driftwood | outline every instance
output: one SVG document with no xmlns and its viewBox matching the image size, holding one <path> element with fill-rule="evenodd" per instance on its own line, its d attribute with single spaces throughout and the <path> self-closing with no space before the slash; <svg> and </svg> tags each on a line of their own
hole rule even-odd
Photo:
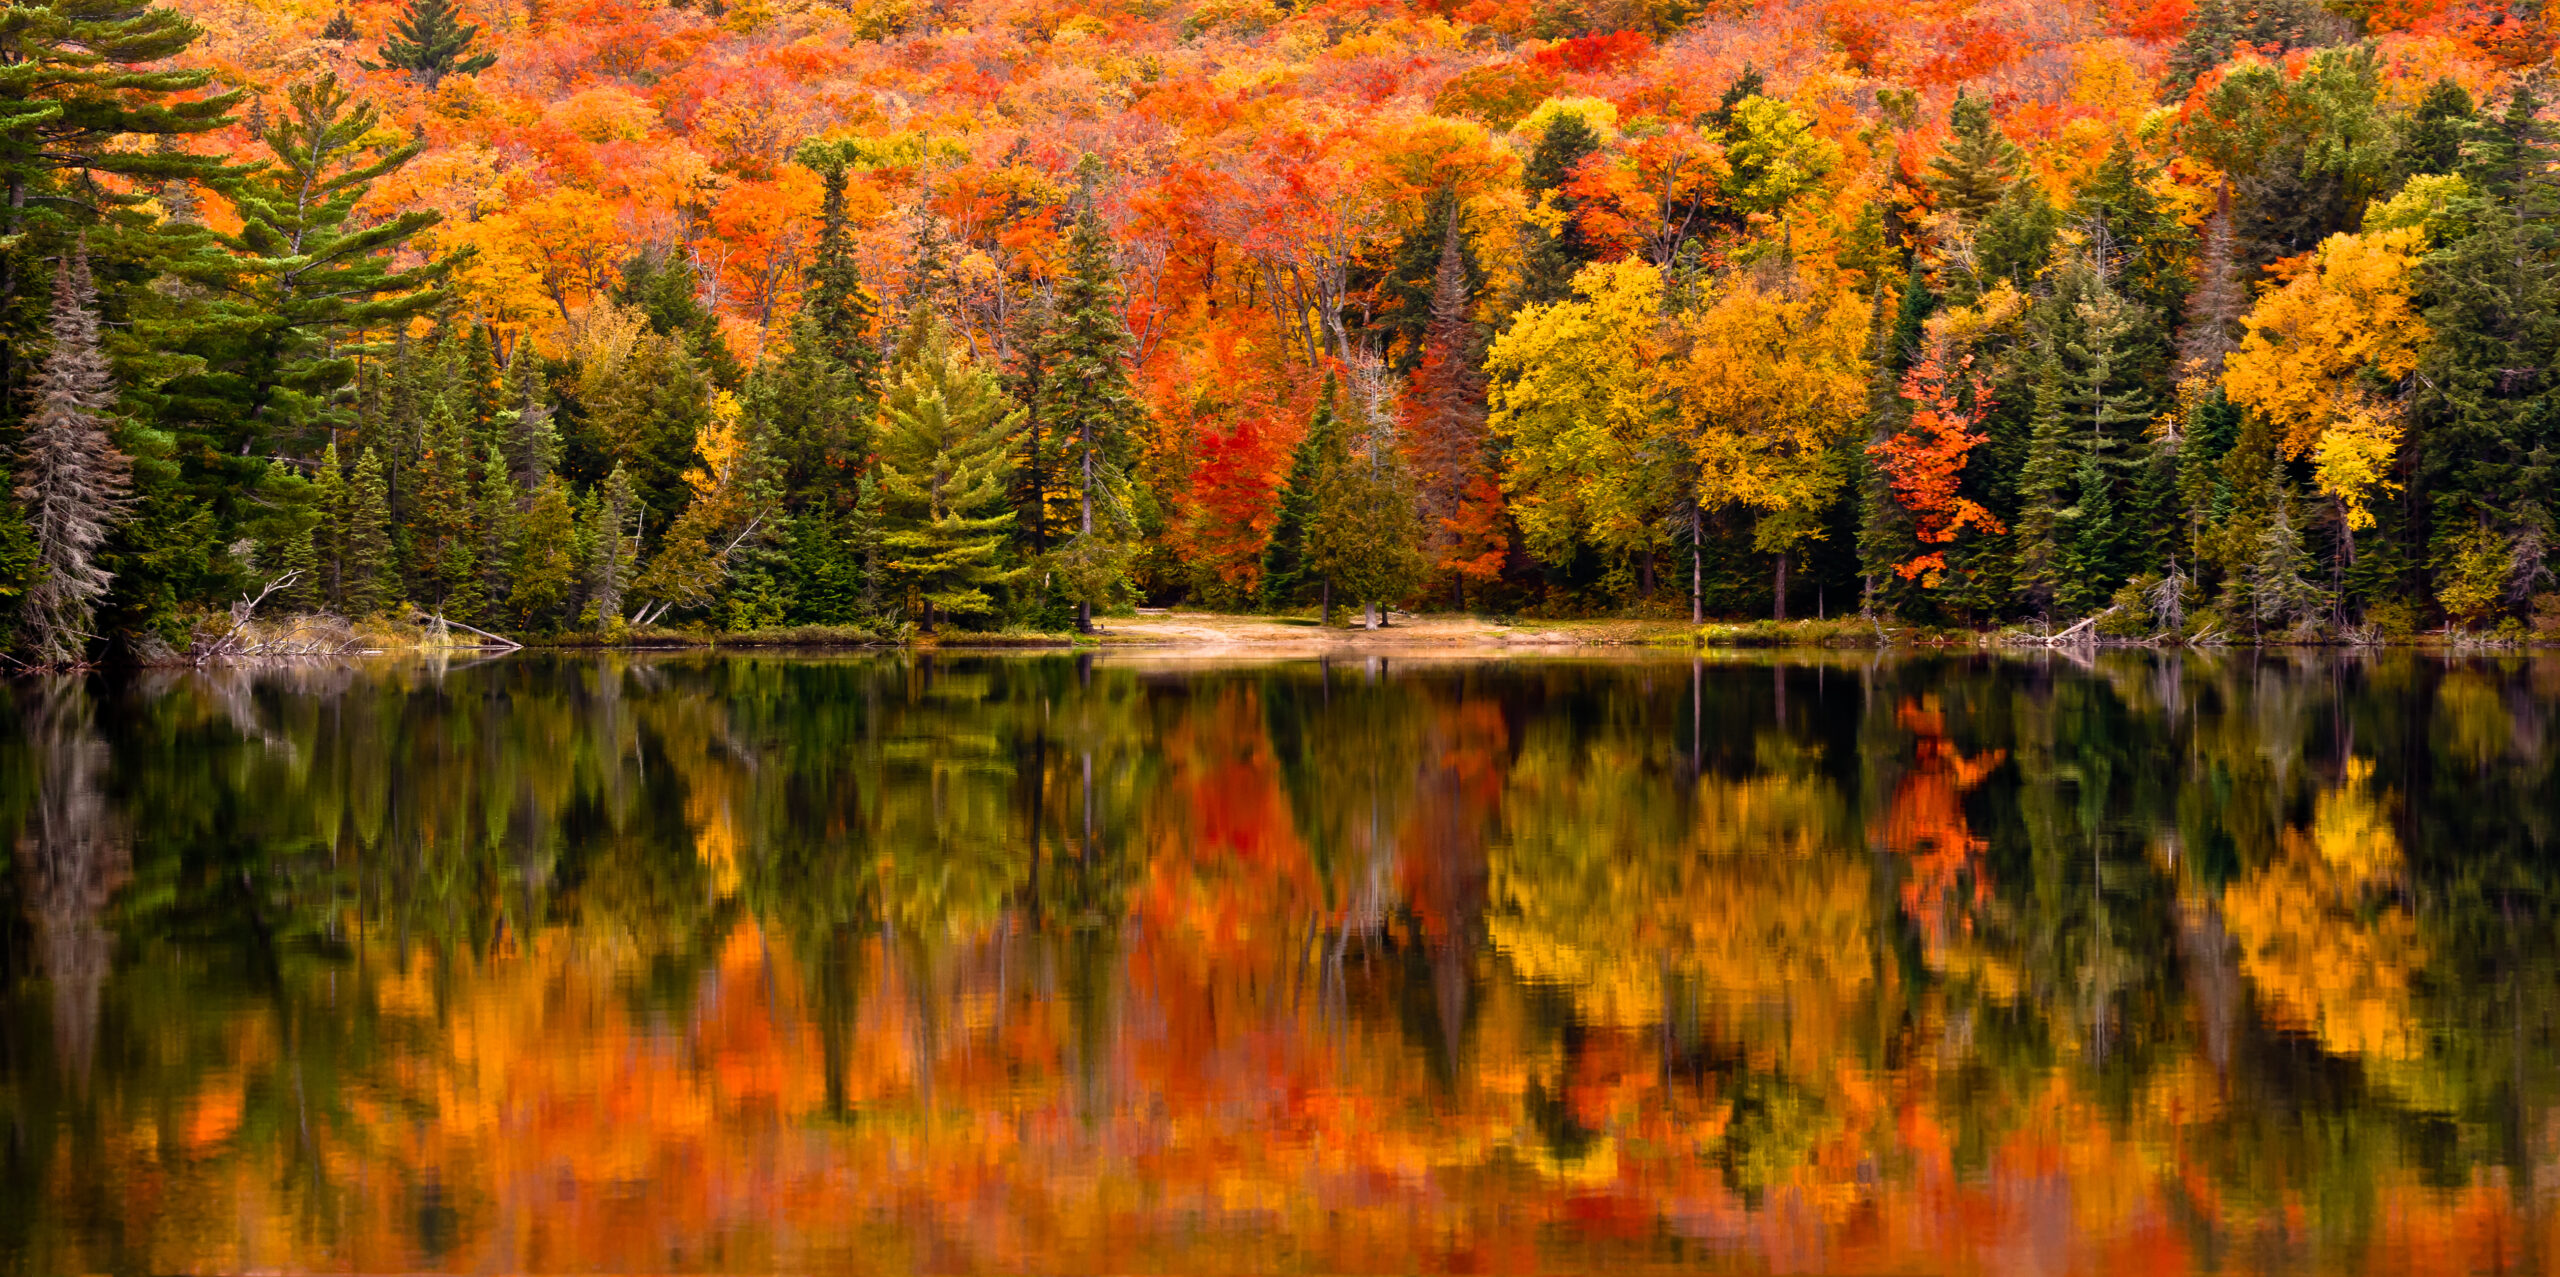
<svg viewBox="0 0 2560 1277">
<path fill-rule="evenodd" d="M 2112 606 L 2103 611 L 2092 615 L 2059 632 L 2045 635 L 2032 634 L 2021 631 L 2009 631 L 2002 636 L 2005 642 L 2023 646 L 2055 648 L 2095 645 L 2098 637 L 2094 627 L 2100 621 L 2118 611 Z"/>
<path fill-rule="evenodd" d="M 340 657 L 362 650 L 363 641 L 342 618 L 323 614 L 292 619 L 280 633 L 263 630 L 254 622 L 258 608 L 277 591 L 288 588 L 302 575 L 299 570 L 286 572 L 266 585 L 256 596 L 239 599 L 230 606 L 231 626 L 218 636 L 197 639 L 188 649 L 184 660 L 198 667 L 247 661 L 264 661 Z"/>
<path fill-rule="evenodd" d="M 520 649 L 523 645 L 515 640 L 459 622 L 453 621 L 438 614 L 432 614 L 419 610 L 412 610 L 416 619 L 444 627 L 462 630 L 489 640 L 508 649 Z"/>
</svg>

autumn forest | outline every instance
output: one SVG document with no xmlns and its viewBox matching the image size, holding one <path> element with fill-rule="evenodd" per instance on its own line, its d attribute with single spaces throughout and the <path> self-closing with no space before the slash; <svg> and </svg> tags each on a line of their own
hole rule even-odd
<svg viewBox="0 0 2560 1277">
<path fill-rule="evenodd" d="M 1686 0 L 1094 0 L 492 0 L 333 4 L 204 0 L 140 10 L 49 0 L 0 23 L 0 374 L 17 498 L 0 524 L 0 596 L 19 660 L 52 665 L 174 652 L 240 599 L 348 617 L 436 617 L 519 635 L 817 627 L 842 637 L 1076 627 L 1141 602 L 1375 620 L 1388 608 L 1549 616 L 1866 617 L 1970 627 L 2097 620 L 2107 633 L 2231 641 L 2524 634 L 2560 625 L 2546 506 L 2560 258 L 2540 68 L 2552 31 L 2537 6 L 2407 2 Z"/>
</svg>

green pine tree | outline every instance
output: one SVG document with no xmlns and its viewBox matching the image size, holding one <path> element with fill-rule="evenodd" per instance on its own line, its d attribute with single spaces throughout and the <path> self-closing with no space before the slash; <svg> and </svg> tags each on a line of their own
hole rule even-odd
<svg viewBox="0 0 2560 1277">
<path fill-rule="evenodd" d="M 1389 421 L 1368 420 L 1356 446 L 1342 450 L 1319 473 L 1315 511 L 1307 530 L 1309 568 L 1331 586 L 1362 605 L 1368 628 L 1378 628 L 1385 608 L 1414 591 L 1427 571 L 1419 519 L 1415 516 L 1412 478 Z"/>
<path fill-rule="evenodd" d="M 900 342 L 901 358 L 887 385 L 881 410 L 880 477 L 884 498 L 883 564 L 891 579 L 917 602 L 920 628 L 930 634 L 944 617 L 985 616 L 997 607 L 993 593 L 1019 578 L 1022 570 L 1005 562 L 1005 546 L 1015 515 L 1006 502 L 1012 466 L 1009 444 L 1022 415 L 1003 395 L 994 377 L 978 368 L 949 341 L 930 310 L 917 312 Z"/>
<path fill-rule="evenodd" d="M 440 219 L 430 211 L 359 217 L 355 211 L 379 179 L 403 167 L 424 149 L 421 141 L 383 148 L 375 141 L 379 114 L 326 75 L 288 90 L 288 110 L 259 137 L 273 160 L 218 183 L 241 219 L 236 232 L 193 229 L 193 248 L 168 260 L 170 274 L 192 286 L 201 301 L 140 327 L 145 344 L 189 360 L 187 369 L 160 386 L 158 416 L 173 429 L 207 438 L 218 450 L 307 445 L 317 431 L 339 424 L 338 399 L 355 375 L 349 336 L 398 327 L 442 301 L 441 283 L 457 261 L 449 256 L 403 268 L 392 254 Z"/>
<path fill-rule="evenodd" d="M 343 611 L 347 608 L 344 559 L 349 490 L 335 439 L 330 440 L 324 451 L 314 477 L 313 508 L 318 517 L 313 536 L 312 607 Z"/>
<path fill-rule="evenodd" d="M 354 617 L 377 615 L 400 600 L 401 590 L 384 466 L 376 449 L 369 447 L 362 452 L 347 484 L 343 519 L 334 538 L 338 553 L 341 606 Z"/>
<path fill-rule="evenodd" d="M 1305 434 L 1293 450 L 1290 468 L 1278 497 L 1278 516 L 1263 555 L 1260 588 L 1263 606 L 1277 611 L 1301 604 L 1311 590 L 1322 590 L 1324 584 L 1312 564 L 1308 542 L 1309 528 L 1317 516 L 1321 476 L 1336 465 L 1341 447 L 1341 433 L 1336 414 L 1337 387 L 1330 376 Z M 1322 604 L 1329 620 L 1330 599 L 1328 590 Z"/>
<path fill-rule="evenodd" d="M 505 615 L 510 623 L 528 632 L 548 632 L 565 621 L 577 582 L 578 533 L 575 509 L 567 486 L 557 475 L 543 477 L 521 519 L 520 546 L 514 561 Z"/>
<path fill-rule="evenodd" d="M 426 450 L 419 467 L 419 484 L 409 523 L 409 578 L 415 585 L 417 599 L 439 613 L 465 620 L 478 611 L 477 545 L 471 441 L 457 414 L 441 400 L 433 409 Z"/>
<path fill-rule="evenodd" d="M 519 488 L 514 484 L 504 453 L 493 444 L 484 451 L 476 493 L 476 518 L 480 540 L 475 552 L 480 570 L 478 605 L 482 614 L 494 619 L 503 618 L 516 574 L 524 530 Z"/>
<path fill-rule="evenodd" d="M 469 52 L 480 30 L 476 25 L 463 26 L 453 0 L 410 0 L 389 36 L 378 50 L 381 64 L 364 64 L 370 69 L 394 69 L 408 71 L 423 87 L 432 90 L 447 76 L 477 73 L 496 64 L 495 54 Z"/>
<path fill-rule="evenodd" d="M 591 544 L 591 575 L 586 587 L 593 626 L 612 631 L 623 623 L 622 603 L 635 570 L 642 504 L 625 466 L 617 464 L 599 489 L 594 502 L 592 527 L 586 535 Z"/>
<path fill-rule="evenodd" d="M 1067 597 L 1077 605 L 1079 629 L 1091 631 L 1093 610 L 1123 597 L 1129 589 L 1128 566 L 1138 518 L 1126 471 L 1135 454 L 1143 410 L 1131 389 L 1126 362 L 1133 343 L 1125 323 L 1110 238 L 1088 192 L 1081 198 L 1068 240 L 1064 273 L 1057 289 L 1042 420 L 1061 444 L 1062 480 L 1076 492 L 1078 521 L 1073 535 L 1053 553 L 1052 570 Z"/>
<path fill-rule="evenodd" d="M 1968 225 L 1977 223 L 2006 198 L 2025 172 L 2025 152 L 2003 134 L 1993 119 L 1988 95 L 1961 90 L 1950 110 L 1951 136 L 1942 151 L 1930 161 L 1928 183 L 1936 197 L 1938 211 L 1952 214 Z"/>
</svg>

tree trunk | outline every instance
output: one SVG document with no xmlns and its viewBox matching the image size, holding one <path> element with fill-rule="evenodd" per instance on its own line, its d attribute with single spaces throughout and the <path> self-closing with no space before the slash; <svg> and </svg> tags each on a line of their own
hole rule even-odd
<svg viewBox="0 0 2560 1277">
<path fill-rule="evenodd" d="M 1332 586 L 1328 577 L 1320 585 L 1320 625 L 1327 627 L 1331 625 L 1332 609 Z"/>
<path fill-rule="evenodd" d="M 1463 615 L 1466 610 L 1464 590 L 1465 576 L 1461 573 L 1453 573 L 1453 596 L 1454 610 Z"/>
<path fill-rule="evenodd" d="M 1780 621 L 1787 620 L 1787 602 L 1789 554 L 1782 550 L 1778 556 L 1775 571 L 1775 586 L 1774 619 Z"/>
<path fill-rule="evenodd" d="M 1364 621 L 1364 628 L 1373 631 L 1379 627 L 1378 611 L 1376 603 L 1372 601 L 1364 601 L 1363 605 Z"/>
<path fill-rule="evenodd" d="M 1089 542 L 1093 527 L 1093 510 L 1092 491 L 1095 475 L 1093 446 L 1089 422 L 1080 429 L 1083 446 L 1081 462 L 1080 509 L 1080 532 L 1087 542 L 1083 549 L 1088 556 L 1092 548 Z M 1090 635 L 1093 631 L 1091 598 L 1079 599 L 1078 612 L 1078 631 Z"/>
<path fill-rule="evenodd" d="M 1692 625 L 1703 624 L 1702 542 L 1703 533 L 1701 512 L 1693 501 L 1690 524 L 1692 547 Z"/>
<path fill-rule="evenodd" d="M 924 601 L 921 630 L 924 635 L 932 635 L 936 633 L 936 606 L 929 598 Z"/>
</svg>

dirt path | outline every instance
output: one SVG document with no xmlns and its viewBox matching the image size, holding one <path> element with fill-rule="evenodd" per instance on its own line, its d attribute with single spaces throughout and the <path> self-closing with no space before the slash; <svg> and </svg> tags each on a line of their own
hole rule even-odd
<svg viewBox="0 0 2560 1277">
<path fill-rule="evenodd" d="M 1142 609 L 1137 616 L 1106 621 L 1103 643 L 1202 652 L 1317 652 L 1347 650 L 1552 648 L 1683 641 L 1690 629 L 1679 623 L 1638 621 L 1530 622 L 1501 625 L 1481 617 L 1458 614 L 1394 615 L 1388 625 L 1375 631 L 1354 626 L 1323 628 L 1310 619 L 1264 617 L 1179 610 Z"/>
</svg>

